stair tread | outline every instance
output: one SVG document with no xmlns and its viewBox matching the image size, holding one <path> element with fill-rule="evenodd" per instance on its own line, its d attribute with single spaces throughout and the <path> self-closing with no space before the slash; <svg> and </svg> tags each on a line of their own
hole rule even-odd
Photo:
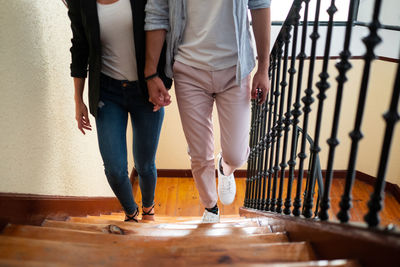
<svg viewBox="0 0 400 267">
<path fill-rule="evenodd" d="M 322 267 L 320 266 L 329 267 L 360 267 L 357 261 L 353 260 L 337 259 L 339 260 L 323 260 L 315 261 L 293 262 L 287 262 L 265 263 L 243 263 L 229 264 L 225 264 L 207 265 L 210 267 L 224 266 L 235 267 Z M 12 259 L 0 259 L 0 266 L 5 267 L 18 267 L 22 266 L 39 267 L 51 267 L 56 265 L 58 267 L 68 267 L 76 265 L 66 262 L 58 262 L 30 261 L 24 261 Z M 192 266 L 203 266 L 203 264 L 194 265 Z"/>
<path fill-rule="evenodd" d="M 111 218 L 95 216 L 88 216 L 86 217 L 69 217 L 66 221 L 70 222 L 93 223 L 93 224 L 98 223 L 102 224 L 107 223 L 123 222 L 123 218 Z M 181 219 L 183 220 L 178 220 L 172 221 L 174 220 L 166 221 L 160 220 L 156 218 L 156 222 L 148 221 L 145 223 L 140 223 L 144 225 L 150 224 L 148 225 L 155 225 L 165 223 L 173 223 L 177 225 L 184 224 L 202 224 L 201 218 L 197 217 L 196 219 L 187 220 Z M 258 223 L 260 225 L 265 225 L 267 224 L 260 219 L 251 219 L 233 220 L 228 218 L 226 219 L 221 219 L 220 223 L 231 224 L 242 224 L 254 222 Z"/>
<path fill-rule="evenodd" d="M 196 235 L 190 232 L 185 236 L 172 237 L 164 235 L 154 235 L 149 237 L 149 235 L 132 235 L 128 234 L 124 235 L 116 234 L 111 234 L 106 225 L 103 229 L 103 232 L 97 232 L 81 230 L 50 227 L 42 227 L 26 225 L 18 225 L 8 224 L 2 233 L 5 236 L 23 237 L 27 238 L 53 240 L 61 240 L 75 242 L 97 243 L 97 242 L 117 244 L 118 243 L 125 243 L 131 241 L 135 241 L 135 244 L 142 242 L 150 245 L 150 241 L 161 244 L 165 244 L 166 242 L 180 244 L 179 241 L 186 246 L 190 245 L 190 243 L 194 243 L 192 239 L 195 235 L 196 239 L 195 244 L 214 244 L 216 241 L 229 244 L 236 243 L 258 243 L 287 242 L 288 239 L 285 233 L 266 233 L 254 235 L 243 235 L 235 233 L 221 233 L 224 235 Z M 225 230 L 227 229 L 208 229 L 208 231 L 221 230 Z M 166 231 L 163 229 L 156 229 L 159 231 Z M 168 232 L 181 230 L 168 230 Z M 149 231 L 154 229 L 145 229 Z M 189 231 L 196 231 L 197 229 Z"/>
<path fill-rule="evenodd" d="M 180 218 L 181 219 L 186 219 L 201 218 L 201 216 L 174 216 L 160 215 L 156 214 L 157 219 L 158 218 L 175 220 L 175 221 Z M 223 219 L 244 219 L 244 217 L 242 217 L 236 214 L 229 214 L 225 215 L 221 215 L 220 218 Z M 101 214 L 100 216 L 110 215 L 115 216 L 125 216 L 125 213 L 121 212 L 113 212 L 109 214 Z"/>
<path fill-rule="evenodd" d="M 154 223 L 143 223 L 140 220 L 139 223 L 129 223 L 130 227 L 141 228 L 148 228 L 171 229 L 185 229 L 208 228 L 218 228 L 241 227 L 249 227 L 268 226 L 265 224 L 261 224 L 257 221 L 233 222 L 208 223 L 184 223 L 186 224 L 178 223 L 170 223 L 166 222 Z M 76 222 L 73 220 L 66 221 L 62 221 L 52 220 L 47 219 L 43 221 L 42 226 L 47 226 L 62 227 L 69 224 L 79 226 L 85 227 L 92 224 L 95 228 L 96 225 L 105 225 L 111 223 L 116 224 L 120 223 L 127 224 L 121 220 L 103 220 L 108 223 L 98 223 L 96 222 L 92 223 L 82 219 L 82 222 Z"/>
<path fill-rule="evenodd" d="M 267 262 L 288 261 L 305 261 L 314 260 L 315 256 L 308 244 L 304 242 L 288 243 L 232 245 L 223 249 L 218 248 L 218 244 L 215 244 L 215 248 L 208 246 L 191 248 L 161 247 L 147 249 L 138 247 L 134 249 L 130 247 L 123 247 L 111 246 L 105 247 L 100 243 L 95 244 L 79 243 L 74 243 L 63 241 L 58 241 L 38 240 L 16 237 L 0 236 L 0 258 L 5 259 L 38 260 L 43 259 L 60 262 L 68 261 L 70 263 L 83 264 L 95 264 L 106 266 L 111 264 L 115 266 L 124 265 L 134 257 L 137 264 L 144 264 L 148 265 L 157 264 L 166 264 L 195 263 L 214 264 L 226 262 L 232 263 L 241 262 L 258 262 L 263 261 Z"/>
<path fill-rule="evenodd" d="M 156 225 L 138 224 L 119 222 L 114 221 L 110 223 L 99 224 L 87 223 L 73 222 L 59 221 L 45 220 L 42 225 L 48 227 L 60 228 L 80 230 L 84 231 L 109 233 L 110 225 L 115 225 L 123 229 L 127 228 L 134 230 L 138 230 L 146 228 L 149 229 L 162 229 L 179 230 L 208 229 L 227 229 L 243 227 L 259 227 L 257 223 L 247 224 L 228 224 L 224 223 L 212 224 L 200 224 L 196 225 L 188 224 L 183 225 L 171 224 L 160 224 Z M 271 232 L 269 226 L 266 232 Z"/>
<path fill-rule="evenodd" d="M 27 267 L 25 266 L 34 267 L 55 267 L 53 266 L 62 267 L 67 267 L 74 266 L 66 262 L 52 262 L 36 260 L 34 261 L 29 260 L 9 259 L 0 259 L 0 266 L 5 267 Z"/>
<path fill-rule="evenodd" d="M 318 260 L 314 261 L 292 262 L 287 262 L 265 263 L 241 263 L 225 265 L 223 264 L 213 265 L 209 265 L 209 267 L 225 266 L 236 267 L 323 267 L 360 267 L 360 264 L 355 260 L 341 259 L 337 259 L 335 260 Z"/>
<path fill-rule="evenodd" d="M 120 222 L 112 221 L 107 224 L 102 224 L 100 228 L 92 225 L 89 227 L 92 231 L 97 230 L 97 231 L 106 232 L 110 225 L 118 226 L 121 230 L 122 228 L 126 234 L 134 235 L 157 236 L 175 236 L 196 235 L 209 235 L 207 236 L 220 235 L 234 234 L 241 235 L 252 235 L 257 234 L 272 233 L 269 227 L 248 226 L 238 227 L 227 227 L 223 228 L 217 227 L 199 227 L 194 229 L 186 228 L 181 229 L 161 228 L 151 228 L 147 227 L 137 228 L 136 223 L 126 222 Z M 45 224 L 45 226 L 50 226 L 49 224 Z"/>
</svg>

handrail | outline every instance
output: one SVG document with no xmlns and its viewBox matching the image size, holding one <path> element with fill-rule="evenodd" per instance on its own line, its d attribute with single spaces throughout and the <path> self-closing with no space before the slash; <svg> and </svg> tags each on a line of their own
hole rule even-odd
<svg viewBox="0 0 400 267">
<path fill-rule="evenodd" d="M 400 31 L 400 26 L 383 24 L 380 24 L 379 28 L 382 29 L 396 31 Z M 334 27 L 346 27 L 347 22 L 345 21 L 334 21 L 333 24 Z M 355 26 L 369 27 L 369 24 L 361 21 L 354 21 L 353 24 Z M 276 26 L 282 26 L 284 25 L 284 21 L 273 21 L 272 20 L 271 25 Z M 320 26 L 328 26 L 329 21 L 319 21 L 318 24 Z M 309 26 L 312 26 L 314 22 L 310 21 L 306 24 Z M 304 24 L 301 22 L 298 24 L 301 26 Z"/>
</svg>

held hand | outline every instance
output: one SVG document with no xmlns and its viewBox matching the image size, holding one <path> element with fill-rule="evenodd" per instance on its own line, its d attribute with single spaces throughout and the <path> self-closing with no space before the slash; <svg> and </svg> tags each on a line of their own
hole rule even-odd
<svg viewBox="0 0 400 267">
<path fill-rule="evenodd" d="M 259 98 L 258 104 L 262 104 L 266 101 L 267 95 L 270 89 L 270 83 L 269 76 L 267 71 L 262 71 L 258 70 L 254 76 L 253 78 L 251 95 L 253 99 L 257 99 L 257 91 L 260 93 Z"/>
<path fill-rule="evenodd" d="M 78 129 L 84 134 L 85 134 L 85 130 L 91 131 L 91 125 L 89 119 L 88 110 L 86 106 L 83 101 L 77 101 L 75 102 L 76 114 L 76 118 L 78 126 Z"/>
<path fill-rule="evenodd" d="M 153 111 L 155 112 L 159 110 L 161 107 L 169 105 L 171 102 L 171 97 L 166 89 L 164 84 L 160 78 L 156 77 L 147 81 L 147 85 L 149 94 L 149 102 L 153 103 L 154 105 Z"/>
</svg>

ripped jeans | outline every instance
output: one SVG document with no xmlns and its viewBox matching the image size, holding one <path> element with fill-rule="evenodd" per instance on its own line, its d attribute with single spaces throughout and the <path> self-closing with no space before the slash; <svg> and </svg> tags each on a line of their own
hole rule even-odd
<svg viewBox="0 0 400 267">
<path fill-rule="evenodd" d="M 126 134 L 128 118 L 128 112 L 130 115 L 133 133 L 133 152 L 135 167 L 139 175 L 139 184 L 142 195 L 142 203 L 144 207 L 151 207 L 154 203 L 154 198 L 157 175 L 155 163 L 155 156 L 157 148 L 162 124 L 164 116 L 163 108 L 156 112 L 152 111 L 153 107 L 137 83 L 116 80 L 101 73 L 100 87 L 101 85 L 100 99 L 96 121 L 98 140 L 101 155 L 104 163 L 105 173 L 109 184 L 127 214 L 132 214 L 136 211 L 137 205 L 134 200 L 131 183 L 129 179 L 128 171 Z"/>
</svg>

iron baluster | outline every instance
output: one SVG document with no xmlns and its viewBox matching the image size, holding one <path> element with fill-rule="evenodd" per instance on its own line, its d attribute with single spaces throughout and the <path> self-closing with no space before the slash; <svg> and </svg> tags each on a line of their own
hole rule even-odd
<svg viewBox="0 0 400 267">
<path fill-rule="evenodd" d="M 286 118 L 287 122 L 294 124 L 296 120 L 291 121 L 291 114 L 292 116 L 291 107 L 291 101 L 294 82 L 294 75 L 296 72 L 295 66 L 296 60 L 297 38 L 298 34 L 298 29 L 300 16 L 300 12 L 302 0 L 294 0 L 293 6 L 295 14 L 293 18 L 294 31 L 293 36 L 291 60 L 291 65 L 289 69 L 289 80 L 287 108 Z M 295 139 L 297 129 L 294 125 L 293 129 L 293 133 L 291 148 L 290 159 L 288 162 L 289 168 L 288 185 L 287 190 L 287 194 L 284 205 L 285 205 L 284 214 L 289 215 L 291 206 L 291 196 L 292 186 L 294 175 L 294 171 L 296 163 L 295 159 L 296 151 L 295 149 L 293 153 L 294 144 L 293 140 Z M 297 103 L 299 103 L 299 96 L 298 99 Z M 298 123 L 298 118 L 296 123 Z M 287 134 L 285 131 L 285 135 Z"/>
<path fill-rule="evenodd" d="M 269 94 L 269 99 L 268 103 L 269 107 L 268 118 L 268 122 L 266 140 L 266 150 L 264 164 L 263 177 L 264 175 L 263 182 L 263 193 L 262 200 L 263 198 L 262 206 L 261 210 L 265 210 L 267 202 L 265 198 L 266 195 L 265 192 L 267 190 L 266 185 L 267 178 L 268 180 L 268 198 L 269 200 L 270 181 L 268 178 L 268 168 L 269 156 L 269 150 L 271 147 L 271 134 L 272 112 L 272 108 L 274 104 L 273 99 L 274 95 L 273 92 L 275 77 L 275 66 L 276 68 L 275 62 L 271 62 L 272 64 L 270 68 L 270 70 L 272 70 L 271 88 Z"/>
<path fill-rule="evenodd" d="M 329 77 L 328 70 L 329 57 L 333 26 L 333 17 L 337 10 L 335 4 L 335 0 L 331 0 L 331 4 L 327 11 L 329 15 L 329 19 L 326 39 L 324 56 L 322 72 L 319 74 L 320 80 L 316 85 L 319 89 L 318 100 L 318 104 L 317 117 L 315 126 L 314 145 L 310 147 L 313 154 L 311 161 L 311 170 L 310 183 L 312 186 L 312 190 L 308 190 L 307 194 L 304 201 L 304 207 L 305 207 L 303 215 L 307 218 L 310 218 L 312 215 L 313 201 L 313 191 L 315 183 L 315 179 L 316 161 L 318 155 L 321 149 L 319 145 L 320 133 L 322 118 L 324 101 L 326 97 L 325 91 L 329 89 L 330 85 L 327 81 Z"/>
<path fill-rule="evenodd" d="M 256 198 L 255 209 L 259 209 L 259 208 L 261 201 L 260 197 L 261 193 L 261 180 L 263 176 L 263 172 L 264 152 L 265 152 L 264 147 L 265 132 L 266 124 L 267 104 L 263 102 L 261 110 L 261 134 L 259 144 L 259 158 L 257 167 L 258 173 L 257 171 L 256 190 Z"/>
<path fill-rule="evenodd" d="M 286 101 L 290 104 L 287 105 L 287 112 L 285 113 L 285 117 L 283 117 L 284 107 L 285 93 L 285 89 L 287 85 L 288 56 L 289 51 L 289 44 L 291 36 L 290 34 L 291 28 L 290 21 L 287 21 L 285 27 L 286 33 L 284 39 L 285 48 L 284 51 L 284 57 L 283 72 L 281 86 L 281 91 L 282 93 L 280 107 L 280 112 L 279 114 L 281 123 L 279 136 L 282 136 L 281 132 L 284 130 L 284 136 L 282 152 L 282 157 L 280 165 L 281 170 L 280 175 L 280 180 L 278 198 L 276 204 L 276 212 L 281 213 L 282 209 L 283 201 L 282 202 L 283 194 L 283 188 L 285 176 L 285 170 L 287 166 L 286 159 L 286 154 L 287 148 L 289 127 L 290 123 L 290 119 L 288 119 L 288 114 L 290 110 L 290 105 L 291 99 Z M 285 127 L 283 129 L 282 127 L 284 123 Z M 291 97 L 291 91 L 290 93 L 290 99 Z"/>
<path fill-rule="evenodd" d="M 304 63 L 305 57 L 306 59 L 305 49 L 307 30 L 308 12 L 309 4 L 309 0 L 304 0 L 305 4 L 303 26 L 302 30 L 301 51 L 298 57 L 299 57 L 299 70 L 297 84 L 296 101 L 294 105 L 294 109 L 292 113 L 294 118 L 293 121 L 294 128 L 298 126 L 300 114 L 302 114 L 300 110 L 301 104 L 300 105 L 301 87 L 302 79 Z M 292 212 L 295 216 L 300 216 L 301 198 L 301 194 L 303 174 L 301 170 L 298 175 L 297 180 L 296 196 L 294 200 L 293 206 L 294 208 Z M 296 156 L 292 154 L 296 153 L 296 148 L 292 145 L 296 143 L 295 140 L 297 137 L 297 128 L 293 131 L 292 144 L 291 159 L 288 165 L 293 168 L 291 171 L 294 172 L 294 168 L 296 164 L 295 160 Z"/>
<path fill-rule="evenodd" d="M 275 149 L 275 134 L 276 112 L 277 108 L 276 91 L 280 89 L 278 85 L 279 77 L 279 71 L 280 65 L 278 65 L 276 56 L 277 50 L 273 51 L 274 55 L 274 59 L 273 74 L 271 86 L 271 91 L 272 97 L 271 95 L 270 113 L 272 117 L 272 108 L 274 108 L 270 133 L 270 146 L 271 148 L 269 157 L 270 161 L 269 162 L 268 175 L 267 198 L 265 206 L 265 210 L 269 211 L 271 204 L 271 183 L 273 171 L 273 157 Z M 275 95 L 275 102 L 273 100 Z"/>
<path fill-rule="evenodd" d="M 252 171 L 250 167 L 251 167 L 252 163 L 252 151 L 254 140 L 253 136 L 254 128 L 255 107 L 255 101 L 253 98 L 251 101 L 251 123 L 250 134 L 249 132 L 250 138 L 249 143 L 250 151 L 248 159 L 247 170 L 246 189 L 244 205 L 245 207 L 249 207 L 249 193 L 251 172 Z"/>
<path fill-rule="evenodd" d="M 256 119 L 255 124 L 256 122 L 255 138 L 254 157 L 253 165 L 252 180 L 252 188 L 251 193 L 252 191 L 250 207 L 254 209 L 255 201 L 256 179 L 257 171 L 258 154 L 259 142 L 260 119 L 261 109 L 260 104 L 259 106 L 256 98 Z"/>
<path fill-rule="evenodd" d="M 253 145 L 251 149 L 251 156 L 252 160 L 251 161 L 250 171 L 249 178 L 250 176 L 249 183 L 249 196 L 248 207 L 251 207 L 253 192 L 253 180 L 255 168 L 254 167 L 254 163 L 256 159 L 255 150 L 257 143 L 256 133 L 257 127 L 257 126 L 258 106 L 256 102 L 256 100 L 254 100 L 254 110 L 253 133 L 252 137 L 253 143 Z"/>
<path fill-rule="evenodd" d="M 392 95 L 391 102 L 389 109 L 383 116 L 386 122 L 386 128 L 380 159 L 379 167 L 375 186 L 369 202 L 368 203 L 369 211 L 364 218 L 367 223 L 370 227 L 374 227 L 378 226 L 380 221 L 379 217 L 379 213 L 382 208 L 383 192 L 385 185 L 386 172 L 393 134 L 396 123 L 400 120 L 400 115 L 398 112 L 399 101 L 400 95 L 400 63 L 398 65 L 397 73 Z"/>
<path fill-rule="evenodd" d="M 371 33 L 362 41 L 366 44 L 367 51 L 364 57 L 365 62 L 361 85 L 357 108 L 356 118 L 354 130 L 350 134 L 352 141 L 350 156 L 346 177 L 345 190 L 341 198 L 340 205 L 340 210 L 336 217 L 343 223 L 348 222 L 350 218 L 349 211 L 351 207 L 351 193 L 355 177 L 355 168 L 359 142 L 363 136 L 361 131 L 361 127 L 367 93 L 371 62 L 375 58 L 374 49 L 381 41 L 381 38 L 377 35 L 377 31 L 380 25 L 379 20 L 379 16 L 382 0 L 376 0 L 375 3 L 372 22 L 369 27 Z"/>
<path fill-rule="evenodd" d="M 350 70 L 352 66 L 348 59 L 351 57 L 350 46 L 351 36 L 352 32 L 354 16 L 354 9 L 356 8 L 356 4 L 357 0 L 351 0 L 349 5 L 348 18 L 346 24 L 346 28 L 344 46 L 342 51 L 340 54 L 341 61 L 335 65 L 339 73 L 336 79 L 338 83 L 335 104 L 334 112 L 331 135 L 327 142 L 329 146 L 328 160 L 327 165 L 327 170 L 324 185 L 324 191 L 321 202 L 319 215 L 319 219 L 324 221 L 329 219 L 328 211 L 330 207 L 330 191 L 332 183 L 333 176 L 333 172 L 334 160 L 336 148 L 339 144 L 337 137 L 342 101 L 344 84 L 348 80 L 346 75 L 349 69 Z"/>
<path fill-rule="evenodd" d="M 275 211 L 276 197 L 276 192 L 278 175 L 279 167 L 279 158 L 280 140 L 282 128 L 282 109 L 283 108 L 279 108 L 279 116 L 277 113 L 278 111 L 279 97 L 281 94 L 279 89 L 280 81 L 281 65 L 283 41 L 281 37 L 277 41 L 278 44 L 277 49 L 277 59 L 278 57 L 277 66 L 277 70 L 276 89 L 274 93 L 275 97 L 274 118 L 273 128 L 274 130 L 274 137 L 276 137 L 276 142 L 275 163 L 272 168 L 273 176 L 273 183 L 271 196 L 270 211 Z M 283 104 L 281 100 L 280 107 L 282 107 Z"/>
</svg>

